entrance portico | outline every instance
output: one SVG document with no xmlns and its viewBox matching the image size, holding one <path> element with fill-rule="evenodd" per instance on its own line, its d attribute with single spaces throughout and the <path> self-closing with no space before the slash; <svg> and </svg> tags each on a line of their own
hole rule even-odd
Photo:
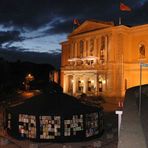
<svg viewBox="0 0 148 148">
<path fill-rule="evenodd" d="M 64 74 L 64 88 L 63 88 L 65 93 L 67 93 L 71 95 L 77 96 L 82 94 L 93 95 L 98 95 L 102 93 L 105 88 L 105 80 L 103 75 L 98 73 L 97 71 L 88 71 L 84 70 L 82 71 L 65 71 Z"/>
</svg>

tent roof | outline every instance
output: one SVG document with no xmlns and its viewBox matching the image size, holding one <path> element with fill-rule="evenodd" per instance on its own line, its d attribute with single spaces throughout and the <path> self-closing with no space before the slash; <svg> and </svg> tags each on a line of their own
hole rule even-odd
<svg viewBox="0 0 148 148">
<path fill-rule="evenodd" d="M 49 93 L 45 92 L 35 96 L 34 96 L 30 99 L 25 101 L 24 103 L 11 107 L 8 108 L 8 110 L 12 110 L 14 112 L 25 114 L 30 114 L 47 115 L 51 114 L 56 115 L 62 115 L 60 114 L 67 115 L 76 114 L 87 113 L 92 112 L 98 110 L 98 108 L 96 107 L 89 106 L 79 102 L 75 97 L 67 95 L 68 94 L 60 93 Z"/>
</svg>

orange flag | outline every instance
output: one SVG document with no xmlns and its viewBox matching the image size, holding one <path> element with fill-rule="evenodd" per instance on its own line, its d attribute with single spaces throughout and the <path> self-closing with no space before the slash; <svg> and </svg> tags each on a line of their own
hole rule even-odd
<svg viewBox="0 0 148 148">
<path fill-rule="evenodd" d="M 80 24 L 78 20 L 79 19 L 74 19 L 73 22 L 74 25 L 78 25 L 79 27 Z"/>
<path fill-rule="evenodd" d="M 131 11 L 131 8 L 123 3 L 120 3 L 120 10 L 123 11 Z"/>
</svg>

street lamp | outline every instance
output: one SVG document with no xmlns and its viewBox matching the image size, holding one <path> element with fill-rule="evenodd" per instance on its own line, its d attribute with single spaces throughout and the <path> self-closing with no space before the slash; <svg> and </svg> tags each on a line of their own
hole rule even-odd
<svg viewBox="0 0 148 148">
<path fill-rule="evenodd" d="M 29 74 L 26 75 L 25 80 L 25 89 L 28 90 L 30 86 L 29 83 L 30 82 L 34 80 L 34 76 L 33 75 L 29 73 Z"/>
</svg>

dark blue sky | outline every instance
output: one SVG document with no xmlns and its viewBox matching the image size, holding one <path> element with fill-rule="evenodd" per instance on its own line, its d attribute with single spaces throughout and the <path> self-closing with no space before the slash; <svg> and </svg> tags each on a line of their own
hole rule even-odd
<svg viewBox="0 0 148 148">
<path fill-rule="evenodd" d="M 148 10 L 148 0 L 0 0 L 0 56 L 5 56 L 5 50 L 7 50 L 7 55 L 11 56 L 11 52 L 13 52 L 13 59 L 15 59 L 15 53 L 17 54 L 19 51 L 19 54 L 28 53 L 27 55 L 37 54 L 39 52 L 43 54 L 49 54 L 53 57 L 59 55 L 61 48 L 59 43 L 65 40 L 68 34 L 72 31 L 73 25 L 73 19 L 77 18 L 81 23 L 88 19 L 94 19 L 104 21 L 113 21 L 117 24 L 119 16 L 122 15 L 123 24 L 130 25 L 137 25 L 141 24 L 148 23 L 148 16 L 147 18 Z M 124 12 L 121 14 L 119 7 L 120 2 L 122 2 L 132 8 L 132 12 Z"/>
</svg>

